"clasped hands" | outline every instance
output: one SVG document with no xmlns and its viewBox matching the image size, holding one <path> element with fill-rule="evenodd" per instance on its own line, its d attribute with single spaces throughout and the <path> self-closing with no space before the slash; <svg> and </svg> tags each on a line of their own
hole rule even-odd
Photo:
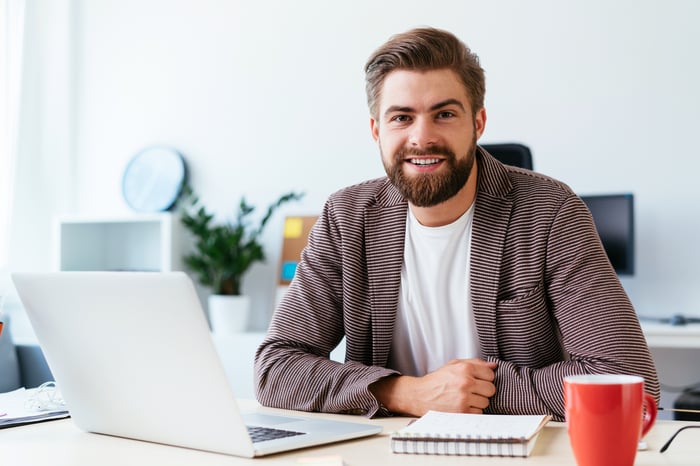
<svg viewBox="0 0 700 466">
<path fill-rule="evenodd" d="M 496 392 L 494 382 L 497 363 L 476 359 L 455 359 L 436 370 L 421 377 L 401 375 L 387 377 L 376 382 L 370 386 L 370 390 L 378 400 L 391 412 L 413 416 L 422 416 L 429 410 L 449 412 L 482 414 L 489 404 L 489 400 Z"/>
</svg>

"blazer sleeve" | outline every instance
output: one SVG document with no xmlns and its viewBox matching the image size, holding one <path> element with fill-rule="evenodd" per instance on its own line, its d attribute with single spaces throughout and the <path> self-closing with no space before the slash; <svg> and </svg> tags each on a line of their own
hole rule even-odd
<svg viewBox="0 0 700 466">
<path fill-rule="evenodd" d="M 491 400 L 488 412 L 523 414 L 549 412 L 558 420 L 564 420 L 563 378 L 568 375 L 590 373 L 612 373 L 637 375 L 644 378 L 646 391 L 659 400 L 660 390 L 656 370 L 634 309 L 616 274 L 608 261 L 597 234 L 590 214 L 577 196 L 571 196 L 564 202 L 554 218 L 547 240 L 546 261 L 544 276 L 544 300 L 554 320 L 558 333 L 554 339 L 562 346 L 564 358 L 560 361 L 542 366 L 524 365 L 494 357 L 486 358 L 497 362 L 496 379 L 497 393 Z"/>
<path fill-rule="evenodd" d="M 361 318 L 359 309 L 348 309 L 344 292 L 342 263 L 344 240 L 337 222 L 332 216 L 332 203 L 327 203 L 311 232 L 293 280 L 274 314 L 266 337 L 255 354 L 255 367 L 256 397 L 263 405 L 288 409 L 334 413 L 362 414 L 369 416 L 387 413 L 367 388 L 374 382 L 396 372 L 389 369 L 371 364 L 371 355 L 364 360 L 346 361 L 342 363 L 330 360 L 330 353 L 346 335 L 345 323 L 352 329 Z M 371 354 L 372 333 L 361 331 L 352 337 Z M 344 312 L 354 321 L 348 323 Z"/>
</svg>

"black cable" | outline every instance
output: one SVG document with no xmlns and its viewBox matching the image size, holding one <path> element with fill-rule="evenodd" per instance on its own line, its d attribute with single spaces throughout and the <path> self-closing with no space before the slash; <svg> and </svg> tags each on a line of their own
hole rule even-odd
<svg viewBox="0 0 700 466">
<path fill-rule="evenodd" d="M 700 426 L 694 425 L 690 425 L 679 428 L 676 432 L 675 432 L 665 444 L 661 447 L 660 452 L 661 454 L 662 452 L 666 451 L 678 434 L 684 430 L 692 428 L 700 428 Z"/>
</svg>

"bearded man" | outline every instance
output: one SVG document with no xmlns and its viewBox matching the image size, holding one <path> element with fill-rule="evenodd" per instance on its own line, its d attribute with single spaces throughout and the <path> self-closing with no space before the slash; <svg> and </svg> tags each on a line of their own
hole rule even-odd
<svg viewBox="0 0 700 466">
<path fill-rule="evenodd" d="M 263 405 L 296 410 L 363 414 L 370 417 L 395 413 L 419 417 L 429 410 L 470 413 L 551 414 L 557 420 L 564 420 L 562 380 L 566 375 L 596 373 L 636 374 L 644 378 L 646 390 L 658 399 L 660 391 L 656 371 L 634 310 L 600 242 L 591 215 L 582 200 L 564 183 L 531 171 L 503 165 L 476 144 L 486 127 L 484 72 L 476 55 L 451 33 L 433 28 L 418 28 L 393 37 L 372 55 L 365 66 L 371 133 L 377 143 L 387 176 L 343 189 L 329 197 L 304 250 L 293 281 L 276 310 L 266 337 L 255 355 L 256 396 Z M 329 354 L 345 338 L 345 363 L 329 360 Z"/>
</svg>

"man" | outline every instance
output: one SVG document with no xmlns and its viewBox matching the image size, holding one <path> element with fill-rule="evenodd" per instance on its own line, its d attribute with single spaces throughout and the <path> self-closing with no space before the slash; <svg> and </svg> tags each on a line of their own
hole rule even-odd
<svg viewBox="0 0 700 466">
<path fill-rule="evenodd" d="M 376 415 L 395 413 L 420 416 L 430 409 L 454 412 L 524 414 L 549 413 L 559 420 L 564 418 L 562 380 L 565 375 L 585 373 L 626 373 L 644 376 L 647 391 L 659 398 L 657 374 L 635 312 L 603 250 L 590 215 L 583 202 L 564 184 L 539 174 L 501 164 L 475 144 L 486 126 L 484 73 L 475 55 L 451 33 L 424 27 L 395 36 L 373 54 L 365 67 L 372 137 L 377 141 L 387 176 L 344 189 L 330 196 L 309 238 L 294 279 L 273 318 L 267 335 L 256 355 L 257 397 L 263 405 L 301 410 Z M 329 353 L 346 337 L 346 363 L 329 361 Z"/>
</svg>

